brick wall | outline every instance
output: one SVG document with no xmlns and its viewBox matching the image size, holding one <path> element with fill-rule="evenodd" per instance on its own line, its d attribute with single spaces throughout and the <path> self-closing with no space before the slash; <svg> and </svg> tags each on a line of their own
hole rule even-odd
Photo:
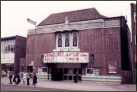
<svg viewBox="0 0 137 92">
<path fill-rule="evenodd" d="M 45 54 L 43 53 L 48 53 L 52 51 L 54 50 L 52 49 L 55 49 L 56 40 L 55 39 L 55 33 L 50 33 L 46 34 L 40 34 L 36 35 L 36 54 L 35 54 L 36 56 L 35 61 L 36 59 L 35 63 L 36 69 L 35 67 L 35 72 L 38 72 L 37 69 L 38 71 L 37 67 L 42 66 L 47 67 L 47 66 L 45 63 L 44 65 L 42 61 L 41 63 L 41 55 Z M 27 66 L 32 62 L 30 61 L 34 61 L 34 35 L 28 35 L 27 37 L 27 41 L 26 56 L 26 66 Z"/>
<path fill-rule="evenodd" d="M 120 48 L 120 28 L 109 28 L 105 29 L 101 28 L 103 29 L 95 29 L 79 31 L 79 47 L 82 53 L 83 52 L 89 52 L 89 54 L 94 54 L 94 61 L 96 62 L 92 62 L 88 64 L 82 64 L 82 74 L 86 74 L 86 70 L 84 69 L 89 68 L 99 68 L 99 71 L 100 75 L 113 75 L 113 74 L 109 74 L 108 71 L 108 62 L 112 61 L 116 61 L 117 62 L 117 66 L 118 70 L 117 74 L 114 74 L 115 75 L 120 75 L 121 67 L 121 56 L 120 51 L 121 53 Z"/>
<path fill-rule="evenodd" d="M 17 36 L 16 34 L 15 45 L 15 60 L 14 67 L 14 71 L 16 74 L 20 72 L 20 58 L 27 56 L 26 55 L 26 38 L 25 37 Z"/>
</svg>

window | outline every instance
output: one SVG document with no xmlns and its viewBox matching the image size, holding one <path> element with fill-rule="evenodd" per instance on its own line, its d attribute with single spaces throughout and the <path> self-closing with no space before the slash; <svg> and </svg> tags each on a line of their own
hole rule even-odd
<svg viewBox="0 0 137 92">
<path fill-rule="evenodd" d="M 11 53 L 14 53 L 15 51 L 15 45 L 11 45 Z"/>
<path fill-rule="evenodd" d="M 8 46 L 5 46 L 5 53 L 8 53 Z"/>
<path fill-rule="evenodd" d="M 73 47 L 77 47 L 77 32 L 74 32 L 73 35 Z"/>
<path fill-rule="evenodd" d="M 62 47 L 62 34 L 58 34 L 58 47 Z"/>
<path fill-rule="evenodd" d="M 5 48 L 5 53 L 14 53 L 15 51 L 15 45 L 6 45 Z"/>
<path fill-rule="evenodd" d="M 69 42 L 70 36 L 69 38 L 69 33 L 65 33 L 65 47 L 69 47 L 70 45 L 69 46 Z"/>
<path fill-rule="evenodd" d="M 94 62 L 94 54 L 91 54 L 90 57 L 90 62 Z"/>
<path fill-rule="evenodd" d="M 41 61 L 42 63 L 44 58 L 43 55 L 41 55 Z"/>
<path fill-rule="evenodd" d="M 58 33 L 56 37 L 57 37 L 57 41 L 56 44 L 57 48 L 61 48 L 59 47 L 64 48 L 71 48 L 78 47 L 78 32 L 70 32 L 68 33 Z"/>
</svg>

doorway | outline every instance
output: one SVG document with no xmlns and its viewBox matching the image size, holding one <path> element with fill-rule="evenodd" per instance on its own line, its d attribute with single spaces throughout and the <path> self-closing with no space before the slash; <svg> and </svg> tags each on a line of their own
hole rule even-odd
<svg viewBox="0 0 137 92">
<path fill-rule="evenodd" d="M 76 73 L 77 71 L 79 76 L 78 80 L 81 80 L 81 68 L 64 68 L 64 73 L 63 74 L 64 80 L 75 80 L 76 76 L 75 78 L 76 75 Z"/>
</svg>

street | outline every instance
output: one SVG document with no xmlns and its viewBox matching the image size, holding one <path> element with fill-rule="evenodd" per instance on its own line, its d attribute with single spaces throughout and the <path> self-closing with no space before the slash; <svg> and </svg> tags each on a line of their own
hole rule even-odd
<svg viewBox="0 0 137 92">
<path fill-rule="evenodd" d="M 48 88 L 32 87 L 28 86 L 12 85 L 9 85 L 1 84 L 1 91 L 75 91 L 73 90 L 68 90 L 62 89 Z"/>
<path fill-rule="evenodd" d="M 1 77 L 1 91 L 136 91 L 136 84 L 109 84 L 101 83 L 85 82 L 80 82 L 80 81 L 77 83 L 72 82 L 74 81 L 52 81 L 48 80 L 50 81 L 44 79 L 40 79 L 36 80 L 38 81 L 35 88 L 32 84 L 32 79 L 30 79 L 30 84 L 29 86 L 25 84 L 24 86 L 22 80 L 21 83 L 19 85 L 15 85 L 9 84 L 9 79 L 6 77 Z"/>
</svg>

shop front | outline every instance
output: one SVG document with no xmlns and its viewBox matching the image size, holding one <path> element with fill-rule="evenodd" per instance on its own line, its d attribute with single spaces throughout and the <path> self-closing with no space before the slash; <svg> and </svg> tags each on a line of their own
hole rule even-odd
<svg viewBox="0 0 137 92">
<path fill-rule="evenodd" d="M 7 74 L 7 71 L 14 71 L 14 59 L 1 59 L 1 69 L 5 71 Z"/>
</svg>

